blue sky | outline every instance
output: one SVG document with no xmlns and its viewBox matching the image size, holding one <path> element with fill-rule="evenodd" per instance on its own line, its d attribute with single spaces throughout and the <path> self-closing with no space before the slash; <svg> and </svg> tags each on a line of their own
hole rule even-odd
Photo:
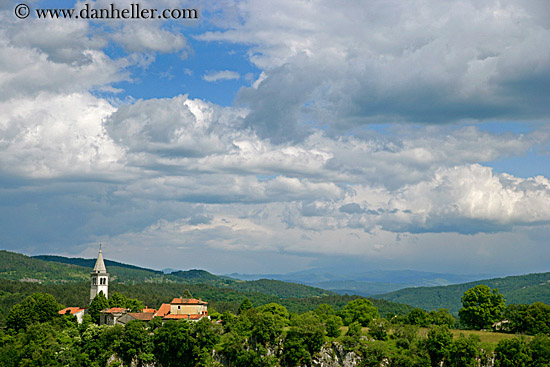
<svg viewBox="0 0 550 367">
<path fill-rule="evenodd" d="M 25 253 L 94 257 L 101 241 L 106 258 L 153 268 L 201 268 L 216 273 L 283 273 L 334 263 L 362 264 L 365 269 L 408 269 L 440 272 L 514 274 L 548 270 L 548 237 L 550 233 L 550 130 L 549 126 L 550 28 L 546 0 L 410 1 L 209 1 L 191 2 L 171 1 L 139 2 L 144 8 L 199 8 L 199 20 L 153 20 L 17 19 L 14 14 L 15 1 L 0 1 L 0 242 L 4 249 Z M 107 8 L 109 1 L 63 2 L 33 1 L 30 10 L 60 6 Z M 131 1 L 115 1 L 117 8 L 130 7 Z"/>
</svg>

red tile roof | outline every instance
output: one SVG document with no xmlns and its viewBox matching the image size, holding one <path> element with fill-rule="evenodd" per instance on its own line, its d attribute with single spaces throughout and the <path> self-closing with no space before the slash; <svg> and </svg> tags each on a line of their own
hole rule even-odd
<svg viewBox="0 0 550 367">
<path fill-rule="evenodd" d="M 146 313 L 153 313 L 157 312 L 157 310 L 152 308 L 145 307 L 141 312 Z"/>
<path fill-rule="evenodd" d="M 113 307 L 111 308 L 105 309 L 100 312 L 109 313 L 123 313 L 125 311 L 130 310 L 126 308 L 117 307 Z"/>
<path fill-rule="evenodd" d="M 170 311 L 170 304 L 162 304 L 158 311 L 154 314 L 154 316 L 158 316 L 163 317 L 169 313 Z"/>
<path fill-rule="evenodd" d="M 193 299 L 178 298 L 174 298 L 171 303 L 174 304 L 192 304 L 207 305 L 208 303 L 204 301 L 197 299 L 191 298 Z"/>
<path fill-rule="evenodd" d="M 58 313 L 61 315 L 63 315 L 67 313 L 67 311 L 70 311 L 70 314 L 75 314 L 81 311 L 87 310 L 85 309 L 87 308 L 73 307 L 68 307 L 64 309 L 59 311 Z"/>
<path fill-rule="evenodd" d="M 182 319 L 199 320 L 204 317 L 206 317 L 205 315 L 197 314 L 193 314 L 189 315 L 185 314 L 169 314 L 163 317 L 164 320 L 168 320 L 172 319 L 175 320 Z"/>
</svg>

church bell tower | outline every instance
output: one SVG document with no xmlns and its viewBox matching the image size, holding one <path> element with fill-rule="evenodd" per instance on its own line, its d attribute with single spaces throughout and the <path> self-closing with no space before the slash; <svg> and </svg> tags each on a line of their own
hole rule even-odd
<svg viewBox="0 0 550 367">
<path fill-rule="evenodd" d="M 101 291 L 108 299 L 108 292 L 109 274 L 107 273 L 103 258 L 102 251 L 102 245 L 100 244 L 99 254 L 93 270 L 91 273 L 91 280 L 90 303 Z"/>
</svg>

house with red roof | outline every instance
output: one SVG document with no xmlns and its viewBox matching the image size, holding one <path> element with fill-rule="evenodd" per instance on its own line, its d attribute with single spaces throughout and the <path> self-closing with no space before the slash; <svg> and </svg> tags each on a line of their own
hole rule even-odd
<svg viewBox="0 0 550 367">
<path fill-rule="evenodd" d="M 87 313 L 87 309 L 86 308 L 76 307 L 67 307 L 57 312 L 61 315 L 63 315 L 70 314 L 76 316 L 77 320 L 78 323 L 82 323 L 83 319 L 83 316 Z"/>
</svg>

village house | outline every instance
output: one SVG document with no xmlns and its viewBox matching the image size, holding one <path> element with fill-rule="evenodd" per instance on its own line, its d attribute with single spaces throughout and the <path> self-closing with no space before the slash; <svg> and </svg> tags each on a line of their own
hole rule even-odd
<svg viewBox="0 0 550 367">
<path fill-rule="evenodd" d="M 198 321 L 205 317 L 208 318 L 208 303 L 200 299 L 190 298 L 174 298 L 172 302 L 163 304 L 158 310 L 146 307 L 140 312 L 130 312 L 128 308 L 114 307 L 105 309 L 100 312 L 100 325 L 113 325 L 120 324 L 124 325 L 133 320 L 151 321 L 155 317 L 160 317 L 163 321 L 184 319 L 192 321 Z M 91 273 L 90 304 L 101 291 L 108 298 L 109 276 L 103 258 L 101 244 L 95 265 Z M 76 316 L 78 323 L 82 323 L 83 317 L 87 312 L 87 308 L 75 307 L 68 307 L 58 312 L 62 315 L 69 314 Z"/>
<path fill-rule="evenodd" d="M 63 309 L 58 312 L 60 315 L 64 315 L 68 314 L 73 315 L 77 318 L 77 323 L 82 323 L 84 314 L 88 313 L 86 308 L 76 307 L 68 307 Z"/>
</svg>

